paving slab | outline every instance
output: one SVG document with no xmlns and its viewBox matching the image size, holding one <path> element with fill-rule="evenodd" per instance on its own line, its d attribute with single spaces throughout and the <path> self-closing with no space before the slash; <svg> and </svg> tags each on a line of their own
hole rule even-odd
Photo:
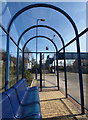
<svg viewBox="0 0 88 120">
<path fill-rule="evenodd" d="M 39 92 L 40 101 L 42 116 L 43 119 L 46 120 L 50 119 L 51 120 L 88 120 L 88 117 L 87 119 L 86 115 L 81 115 L 81 112 L 79 108 L 72 103 L 74 102 L 71 102 L 68 98 L 64 98 L 66 97 L 59 91 L 54 89 L 54 90 L 45 89 L 44 88 L 42 92 Z"/>
</svg>

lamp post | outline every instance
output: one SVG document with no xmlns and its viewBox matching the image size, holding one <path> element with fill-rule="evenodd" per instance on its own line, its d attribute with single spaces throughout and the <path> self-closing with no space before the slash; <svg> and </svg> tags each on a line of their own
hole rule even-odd
<svg viewBox="0 0 88 120">
<path fill-rule="evenodd" d="M 55 36 L 54 34 L 52 40 L 53 40 Z"/>
<path fill-rule="evenodd" d="M 55 58 L 54 60 L 54 74 L 55 72 Z M 55 35 L 53 35 L 52 42 L 54 39 Z M 55 54 L 54 55 L 55 57 Z"/>
<path fill-rule="evenodd" d="M 36 80 L 37 80 L 37 45 L 38 41 L 37 40 L 38 40 L 36 36 Z M 45 19 L 37 19 L 36 24 L 37 26 L 38 24 L 38 22 L 41 21 L 45 21 Z M 36 35 L 37 37 L 38 35 L 38 26 L 36 29 Z"/>
</svg>

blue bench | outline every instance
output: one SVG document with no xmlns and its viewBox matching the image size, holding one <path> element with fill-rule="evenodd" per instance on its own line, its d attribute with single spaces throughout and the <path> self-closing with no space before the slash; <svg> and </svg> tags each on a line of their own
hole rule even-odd
<svg viewBox="0 0 88 120">
<path fill-rule="evenodd" d="M 38 88 L 37 86 L 29 88 L 25 79 L 23 79 L 21 80 L 12 87 L 5 92 L 2 93 L 2 100 L 0 100 L 0 104 L 2 104 L 2 116 L 3 120 L 5 118 L 10 118 L 21 119 L 30 118 L 35 119 L 35 118 L 39 120 L 40 119 L 42 119 L 41 111 L 40 106 L 39 95 Z"/>
</svg>

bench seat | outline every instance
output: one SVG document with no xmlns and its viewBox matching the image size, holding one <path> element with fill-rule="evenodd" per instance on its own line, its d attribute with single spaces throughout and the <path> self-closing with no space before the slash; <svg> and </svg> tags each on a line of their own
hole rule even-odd
<svg viewBox="0 0 88 120">
<path fill-rule="evenodd" d="M 21 102 L 22 105 L 27 104 L 25 105 L 32 103 L 39 103 L 40 105 L 40 102 L 38 92 L 36 89 L 35 91 L 31 91 L 29 94 L 29 91 L 26 91 L 25 95 Z"/>
<path fill-rule="evenodd" d="M 10 118 L 16 118 L 14 117 L 13 110 L 12 110 L 12 107 L 10 102 L 8 96 L 2 93 L 2 94 L 0 94 L 0 106 L 2 109 L 0 112 L 2 112 L 0 113 L 0 118 L 5 119 L 6 118 L 10 119 Z M 2 113 L 2 114 L 1 113 Z"/>
<path fill-rule="evenodd" d="M 31 103 L 33 104 L 26 105 L 22 106 L 24 105 L 20 105 L 16 114 L 16 118 L 26 118 L 24 117 L 29 118 L 31 118 L 31 116 L 35 116 L 35 118 L 37 114 L 38 118 L 42 117 L 41 116 L 40 107 L 38 103 Z"/>
<path fill-rule="evenodd" d="M 39 91 L 38 93 L 38 87 L 36 86 L 30 88 L 27 86 L 25 86 L 26 82 L 27 81 L 24 79 L 22 80 L 18 82 L 18 83 L 13 86 L 13 87 L 16 91 L 18 99 L 21 105 L 22 104 L 27 104 L 25 105 L 32 103 L 37 102 L 35 103 L 40 103 L 39 98 L 39 93 L 38 95 Z M 24 81 L 24 80 L 25 80 L 25 84 Z"/>
<path fill-rule="evenodd" d="M 3 92 L 3 95 L 7 97 L 5 98 L 8 98 L 12 111 L 13 116 L 11 117 L 14 118 L 18 119 L 31 118 L 36 118 L 40 119 L 38 118 L 42 119 L 41 111 L 40 107 L 40 103 L 39 98 L 38 88 L 37 86 L 29 88 L 27 85 L 25 78 L 23 81 L 23 79 L 17 83 L 11 88 L 9 89 L 5 92 Z"/>
</svg>

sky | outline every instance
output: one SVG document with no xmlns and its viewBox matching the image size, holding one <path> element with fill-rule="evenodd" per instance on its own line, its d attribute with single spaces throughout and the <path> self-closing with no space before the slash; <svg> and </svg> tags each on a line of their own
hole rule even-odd
<svg viewBox="0 0 88 120">
<path fill-rule="evenodd" d="M 54 28 L 55 29 L 60 33 L 64 40 L 64 42 L 65 44 L 69 42 L 71 39 L 75 37 L 75 34 L 72 26 L 68 20 L 60 13 L 52 9 L 48 8 L 33 8 L 29 10 L 28 10 L 24 13 L 23 13 L 18 17 L 16 19 L 12 25 L 10 33 L 11 36 L 15 41 L 17 43 L 19 37 L 22 33 L 24 30 L 33 25 L 37 25 L 36 24 L 37 19 L 41 19 L 42 18 L 46 20 L 44 21 L 38 21 L 38 24 L 41 25 L 47 25 Z M 74 21 L 78 29 L 78 33 L 79 33 L 86 28 L 86 3 L 84 2 L 47 2 L 47 4 L 50 4 L 58 7 L 62 9 L 69 14 Z M 8 25 L 11 19 L 16 12 L 22 8 L 28 5 L 34 4 L 36 3 L 29 2 L 9 2 L 5 3 L 5 1 L 2 5 L 2 11 L 4 11 L 2 17 L 2 24 L 5 28 L 7 30 Z M 48 37 L 51 39 L 52 39 L 54 34 L 55 34 L 55 36 L 53 40 L 57 46 L 58 47 L 58 51 L 62 46 L 62 44 L 60 38 L 54 32 L 49 29 L 45 28 L 38 28 L 38 35 L 43 35 Z M 50 47 L 49 48 L 48 52 L 49 51 L 55 52 L 55 48 L 54 48 L 53 44 L 46 39 L 42 38 L 38 38 L 37 40 L 38 46 L 38 51 L 46 51 L 46 46 Z M 27 32 L 22 38 L 20 44 L 21 49 L 26 41 L 30 38 L 36 35 L 36 28 Z M 80 38 L 80 46 L 81 52 L 85 52 L 86 50 L 86 39 L 85 34 L 84 36 Z M 36 51 L 36 39 L 34 39 L 27 44 L 27 49 L 28 47 L 29 51 Z M 76 48 L 76 42 L 75 42 L 68 47 L 66 49 L 67 52 L 73 52 L 77 51 Z M 10 43 L 10 52 L 17 52 L 17 48 L 15 46 L 11 41 Z M 5 49 L 6 49 L 6 36 L 3 36 L 2 41 L 2 48 Z M 39 2 L 35 2 L 37 3 Z M 2 34 L 4 34 L 3 32 Z M 15 54 L 17 53 L 13 53 Z"/>
</svg>

